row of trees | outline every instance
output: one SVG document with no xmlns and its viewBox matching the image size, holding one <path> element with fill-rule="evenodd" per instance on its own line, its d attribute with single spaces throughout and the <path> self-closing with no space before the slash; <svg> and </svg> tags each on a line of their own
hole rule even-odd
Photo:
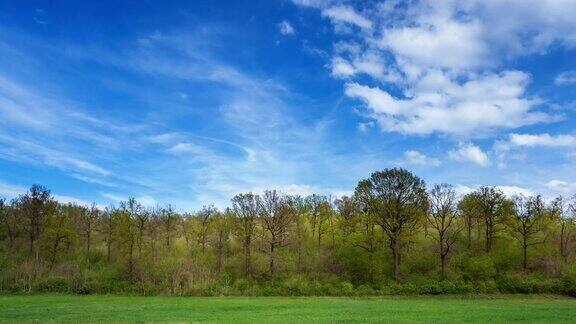
<svg viewBox="0 0 576 324">
<path fill-rule="evenodd" d="M 284 279 L 291 276 L 333 276 L 356 283 L 378 284 L 389 279 L 399 282 L 408 279 L 415 274 L 438 277 L 442 280 L 463 275 L 450 267 L 451 259 L 459 255 L 488 256 L 496 250 L 510 259 L 508 271 L 524 273 L 533 272 L 552 277 L 574 263 L 576 199 L 559 197 L 548 204 L 539 195 L 507 197 L 496 187 L 484 187 L 460 197 L 451 185 L 441 184 L 428 189 L 423 180 L 404 169 L 385 169 L 358 183 L 353 196 L 334 199 L 318 195 L 303 197 L 283 194 L 274 190 L 266 191 L 261 195 L 246 193 L 232 197 L 230 208 L 220 211 L 209 205 L 194 213 L 180 213 L 170 206 L 145 208 L 134 199 L 103 209 L 56 202 L 46 188 L 35 185 L 25 194 L 9 202 L 0 198 L 0 240 L 5 253 L 0 266 L 17 274 L 33 263 L 32 276 L 44 276 L 61 272 L 65 264 L 72 272 L 84 269 L 114 269 L 129 283 L 147 282 L 169 286 L 171 290 L 199 278 L 226 278 L 262 281 Z M 532 257 L 539 257 L 538 262 L 532 262 Z M 436 255 L 432 263 L 429 255 Z M 403 265 L 408 257 L 409 266 Z"/>
</svg>

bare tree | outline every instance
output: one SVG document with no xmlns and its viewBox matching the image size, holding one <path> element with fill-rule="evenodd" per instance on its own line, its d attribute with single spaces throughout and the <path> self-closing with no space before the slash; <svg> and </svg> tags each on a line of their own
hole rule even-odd
<svg viewBox="0 0 576 324">
<path fill-rule="evenodd" d="M 404 234 L 412 229 L 425 214 L 427 209 L 427 197 L 424 181 L 406 170 L 395 168 L 373 173 L 370 178 L 360 181 L 356 188 L 355 195 L 365 208 L 367 213 L 373 214 L 377 222 L 389 238 L 389 247 L 393 256 L 393 273 L 395 281 L 400 281 L 401 277 L 400 272 Z"/>
<path fill-rule="evenodd" d="M 244 253 L 244 270 L 247 277 L 252 277 L 252 264 L 251 259 L 252 241 L 256 225 L 256 221 L 261 211 L 260 197 L 251 193 L 246 194 L 240 194 L 235 196 L 232 200 L 233 210 L 239 225 L 236 230 L 242 241 L 242 245 Z"/>
<path fill-rule="evenodd" d="M 445 280 L 446 276 L 446 261 L 452 247 L 455 243 L 462 228 L 462 224 L 458 223 L 459 216 L 457 210 L 457 202 L 456 193 L 452 186 L 445 184 L 435 185 L 429 194 L 429 211 L 427 219 L 430 225 L 435 232 L 434 238 L 438 241 L 438 251 L 440 259 L 441 280 Z"/>
</svg>

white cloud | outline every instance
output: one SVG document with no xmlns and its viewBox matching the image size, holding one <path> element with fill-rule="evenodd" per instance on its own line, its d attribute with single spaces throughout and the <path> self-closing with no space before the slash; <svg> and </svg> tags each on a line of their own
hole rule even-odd
<svg viewBox="0 0 576 324">
<path fill-rule="evenodd" d="M 454 186 L 454 189 L 457 195 L 459 196 L 463 196 L 472 192 L 476 189 L 476 188 L 464 185 L 458 184 Z"/>
<path fill-rule="evenodd" d="M 512 185 L 496 185 L 494 187 L 502 191 L 506 196 L 510 198 L 515 195 L 519 195 L 530 196 L 537 194 L 533 189 Z M 459 184 L 454 187 L 457 194 L 461 196 L 472 192 L 476 190 L 482 186 L 480 185 L 474 185 L 470 186 L 464 185 Z"/>
<path fill-rule="evenodd" d="M 346 60 L 340 57 L 334 57 L 332 60 L 331 64 L 331 68 L 332 76 L 336 77 L 337 78 L 347 78 L 352 76 L 356 74 L 357 72 L 353 65 Z"/>
<path fill-rule="evenodd" d="M 333 23 L 337 24 L 342 23 L 355 25 L 363 29 L 372 29 L 372 23 L 370 20 L 359 14 L 351 7 L 342 5 L 338 5 L 322 10 L 322 15 L 329 18 Z"/>
<path fill-rule="evenodd" d="M 352 82 L 346 83 L 345 94 L 363 101 L 370 116 L 376 120 L 383 130 L 411 134 L 425 134 L 438 133 L 474 136 L 482 135 L 488 131 L 506 128 L 512 128 L 551 120 L 550 116 L 532 110 L 539 101 L 522 98 L 529 79 L 527 74 L 517 71 L 507 71 L 500 74 L 491 74 L 478 76 L 462 84 L 458 83 L 441 71 L 430 71 L 427 75 L 418 81 L 411 90 L 412 94 L 405 98 L 396 98 L 384 90 Z"/>
<path fill-rule="evenodd" d="M 456 161 L 461 162 L 470 162 L 478 165 L 482 167 L 490 166 L 491 162 L 487 154 L 478 147 L 469 142 L 465 144 L 460 144 L 458 148 L 449 152 L 449 158 Z"/>
<path fill-rule="evenodd" d="M 495 48 L 507 52 L 503 55 L 522 55 L 545 52 L 553 45 L 558 45 L 570 48 L 576 47 L 576 21 L 573 14 L 576 10 L 576 0 L 548 0 L 536 1 L 514 0 L 505 1 L 497 0 L 469 0 L 453 2 L 454 10 L 463 10 L 470 15 L 478 16 L 486 27 L 485 39 Z"/>
<path fill-rule="evenodd" d="M 508 197 L 512 197 L 516 195 L 532 196 L 536 194 L 534 190 L 527 188 L 516 186 L 504 186 L 500 185 L 502 186 L 495 186 L 499 189 Z"/>
<path fill-rule="evenodd" d="M 336 28 L 344 20 L 363 26 L 363 30 L 335 44 L 330 66 L 332 77 L 347 79 L 345 93 L 350 97 L 362 100 L 366 105 L 367 113 L 363 116 L 376 120 L 383 130 L 408 134 L 430 134 L 434 133 L 475 137 L 483 136 L 502 129 L 512 129 L 527 125 L 555 121 L 555 117 L 539 110 L 543 100 L 528 95 L 527 90 L 531 77 L 528 73 L 503 68 L 503 64 L 511 58 L 545 51 L 553 44 L 569 47 L 576 46 L 576 21 L 569 12 L 576 9 L 576 0 L 550 0 L 531 3 L 521 0 L 504 1 L 494 0 L 467 0 L 463 1 L 412 1 L 405 3 L 386 1 L 364 6 L 361 19 L 342 18 L 355 16 L 343 13 L 355 12 L 353 8 L 340 5 L 308 4 L 319 9 L 324 17 L 332 10 L 332 20 Z M 353 78 L 366 75 L 381 83 L 373 83 Z"/>
<path fill-rule="evenodd" d="M 279 25 L 279 29 L 281 34 L 284 35 L 294 35 L 295 33 L 295 31 L 293 27 L 288 21 L 284 20 Z"/>
<path fill-rule="evenodd" d="M 396 55 L 398 60 L 421 67 L 436 68 L 466 69 L 482 66 L 489 62 L 489 50 L 482 41 L 483 33 L 483 27 L 478 21 L 474 20 L 463 22 L 455 20 L 450 17 L 440 16 L 433 16 L 426 19 L 416 26 L 392 28 L 386 31 L 380 41 L 380 46 L 391 51 Z"/>
<path fill-rule="evenodd" d="M 546 133 L 542 134 L 510 134 L 510 144 L 515 146 L 534 147 L 540 146 L 543 147 L 576 147 L 576 136 L 572 135 L 551 135 Z"/>
<path fill-rule="evenodd" d="M 404 152 L 404 157 L 407 163 L 418 165 L 439 166 L 441 163 L 439 159 L 433 158 L 426 155 L 418 151 L 414 150 L 409 150 Z"/>
<path fill-rule="evenodd" d="M 567 71 L 558 75 L 555 79 L 555 84 L 557 85 L 561 85 L 576 84 L 576 71 Z"/>
<path fill-rule="evenodd" d="M 566 193 L 568 194 L 573 192 L 576 191 L 576 183 L 571 183 L 559 180 L 551 180 L 545 184 L 546 187 L 551 190 L 557 192 Z"/>
</svg>

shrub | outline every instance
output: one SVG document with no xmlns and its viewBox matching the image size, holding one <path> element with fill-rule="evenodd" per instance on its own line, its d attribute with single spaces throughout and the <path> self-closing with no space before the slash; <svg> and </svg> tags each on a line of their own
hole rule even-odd
<svg viewBox="0 0 576 324">
<path fill-rule="evenodd" d="M 491 258 L 487 255 L 477 256 L 473 256 L 467 253 L 454 258 L 452 263 L 457 272 L 461 276 L 463 280 L 468 281 L 484 281 L 492 279 L 496 275 L 496 271 L 494 263 Z"/>
<path fill-rule="evenodd" d="M 49 276 L 39 281 L 34 285 L 33 290 L 39 292 L 56 292 L 61 293 L 69 291 L 69 283 L 67 278 L 56 276 Z"/>
</svg>

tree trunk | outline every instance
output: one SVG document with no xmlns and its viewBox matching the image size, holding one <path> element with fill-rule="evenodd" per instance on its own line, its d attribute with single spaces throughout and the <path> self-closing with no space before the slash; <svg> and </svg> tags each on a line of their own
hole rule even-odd
<svg viewBox="0 0 576 324">
<path fill-rule="evenodd" d="M 8 255 L 12 255 L 14 247 L 14 235 L 11 234 L 13 233 L 9 233 L 8 238 L 7 247 L 7 251 Z"/>
<path fill-rule="evenodd" d="M 560 250 L 561 256 L 564 262 L 566 263 L 567 261 L 567 256 L 565 242 L 565 224 L 563 221 L 561 225 L 560 240 Z"/>
<path fill-rule="evenodd" d="M 275 272 L 275 243 L 273 242 L 274 243 L 270 243 L 270 250 L 269 269 L 270 275 L 272 280 L 274 280 Z"/>
<path fill-rule="evenodd" d="M 393 275 L 395 282 L 399 282 L 401 278 L 400 270 L 401 262 L 401 243 L 399 238 L 397 237 L 393 237 L 390 242 L 390 246 L 392 251 L 393 257 Z"/>
<path fill-rule="evenodd" d="M 91 237 L 90 230 L 88 230 L 87 237 L 87 253 L 90 254 L 91 244 Z"/>
<path fill-rule="evenodd" d="M 245 261 L 245 274 L 247 278 L 251 278 L 251 247 L 250 249 L 251 243 L 251 239 L 248 235 L 247 237 L 245 237 L 244 247 Z"/>
<path fill-rule="evenodd" d="M 440 258 L 441 274 L 441 281 L 444 281 L 446 278 L 446 255 L 444 254 L 442 254 Z"/>
<path fill-rule="evenodd" d="M 472 228 L 472 223 L 473 222 L 469 221 L 467 223 L 467 249 L 470 250 L 471 250 Z"/>
<path fill-rule="evenodd" d="M 492 228 L 488 221 L 487 223 L 486 221 L 485 241 L 486 239 L 485 248 L 485 252 L 488 253 L 491 251 L 492 245 Z"/>
<path fill-rule="evenodd" d="M 107 263 L 110 263 L 111 259 L 111 241 L 109 240 L 107 240 Z"/>
<path fill-rule="evenodd" d="M 57 235 L 54 243 L 52 249 L 50 265 L 50 267 L 51 269 L 54 265 L 56 260 L 56 256 L 60 241 L 60 237 L 61 236 Z"/>
<path fill-rule="evenodd" d="M 222 268 L 223 262 L 223 252 L 224 248 L 223 239 L 223 233 L 219 233 L 219 238 L 217 246 L 217 265 L 216 263 L 217 272 L 220 273 Z"/>
<path fill-rule="evenodd" d="M 528 256 L 527 252 L 528 246 L 528 239 L 527 234 L 525 231 L 523 234 L 523 240 L 522 244 L 523 250 L 523 269 L 525 273 L 527 270 Z"/>
</svg>

